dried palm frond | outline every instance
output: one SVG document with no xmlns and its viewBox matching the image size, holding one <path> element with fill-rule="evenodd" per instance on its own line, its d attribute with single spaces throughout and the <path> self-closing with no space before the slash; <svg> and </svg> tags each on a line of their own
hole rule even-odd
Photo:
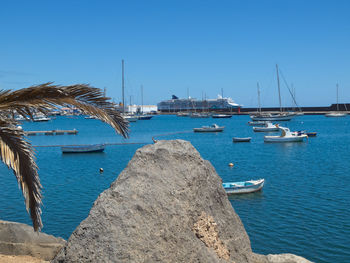
<svg viewBox="0 0 350 263">
<path fill-rule="evenodd" d="M 108 102 L 109 98 L 103 96 L 103 94 L 101 90 L 85 84 L 81 84 L 68 86 L 61 86 L 50 83 L 43 84 L 15 91 L 0 91 L 0 111 L 15 111 L 26 118 L 27 114 L 31 118 L 33 118 L 32 113 L 34 109 L 44 113 L 49 109 L 57 108 L 57 105 L 62 106 L 74 106 L 80 109 L 85 113 L 96 117 L 112 126 L 118 133 L 125 137 L 128 135 L 128 123 L 115 109 L 115 104 Z"/>
<path fill-rule="evenodd" d="M 54 85 L 51 82 L 15 91 L 0 90 L 0 158 L 14 173 L 24 196 L 27 210 L 30 214 L 35 231 L 42 229 L 41 212 L 41 187 L 34 156 L 34 152 L 29 142 L 25 139 L 23 131 L 15 126 L 16 122 L 13 119 L 14 112 L 23 116 L 33 119 L 33 112 L 37 111 L 45 113 L 49 110 L 57 108 L 57 106 L 75 106 L 87 114 L 92 115 L 112 126 L 116 132 L 120 134 L 124 137 L 128 137 L 128 123 L 115 109 L 115 104 L 108 102 L 109 98 L 105 97 L 100 89 L 94 88 L 88 85 L 82 84 L 67 86 L 62 86 Z"/>
<path fill-rule="evenodd" d="M 0 158 L 13 172 L 16 177 L 25 199 L 26 208 L 32 219 L 34 230 L 36 231 L 40 230 L 42 226 L 41 215 L 41 185 L 37 171 L 38 169 L 34 157 L 34 153 L 30 143 L 25 140 L 23 130 L 12 125 L 10 120 L 0 120 Z"/>
</svg>

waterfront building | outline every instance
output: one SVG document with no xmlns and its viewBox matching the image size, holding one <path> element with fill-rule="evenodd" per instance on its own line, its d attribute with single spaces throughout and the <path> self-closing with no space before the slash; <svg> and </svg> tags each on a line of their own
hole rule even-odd
<svg viewBox="0 0 350 263">
<path fill-rule="evenodd" d="M 198 100 L 194 98 L 181 99 L 174 95 L 173 94 L 172 99 L 159 102 L 157 105 L 158 107 L 158 111 L 165 112 L 193 111 L 216 111 L 214 110 L 223 111 L 231 111 L 242 106 L 234 102 L 231 98 L 227 97 L 226 98 L 219 95 L 217 99 Z"/>
<path fill-rule="evenodd" d="M 135 114 L 136 113 L 142 113 L 147 114 L 155 112 L 157 112 L 157 105 L 137 105 L 133 104 L 135 105 L 127 105 L 126 107 L 126 111 L 129 113 Z"/>
</svg>

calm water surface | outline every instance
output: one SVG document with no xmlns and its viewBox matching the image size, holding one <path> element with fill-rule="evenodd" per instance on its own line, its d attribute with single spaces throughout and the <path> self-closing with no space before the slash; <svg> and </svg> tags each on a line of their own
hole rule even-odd
<svg viewBox="0 0 350 263">
<path fill-rule="evenodd" d="M 46 123 L 23 123 L 23 129 L 28 130 L 79 129 L 79 135 L 43 136 L 33 136 L 29 138 L 33 145 L 41 146 L 69 144 L 114 143 L 130 142 L 139 144 L 108 146 L 104 153 L 91 154 L 63 155 L 58 147 L 36 147 L 36 153 L 43 190 L 43 231 L 67 239 L 82 220 L 86 218 L 93 203 L 101 192 L 110 186 L 132 157 L 136 149 L 147 143 L 151 143 L 152 135 L 159 139 L 188 139 L 198 150 L 203 157 L 211 162 L 224 181 L 236 181 L 265 178 L 266 184 L 262 192 L 254 194 L 244 195 L 229 199 L 242 220 L 251 240 L 253 250 L 258 253 L 295 253 L 316 262 L 350 262 L 350 186 L 349 182 L 350 162 L 350 117 L 342 118 L 327 118 L 323 116 L 301 116 L 285 124 L 293 130 L 305 130 L 318 132 L 317 137 L 308 139 L 306 143 L 272 144 L 263 143 L 263 133 L 253 133 L 251 127 L 247 125 L 248 116 L 235 116 L 231 119 L 194 119 L 171 116 L 156 116 L 151 120 L 131 123 L 130 139 L 126 140 L 115 134 L 109 126 L 97 120 L 87 120 L 82 117 L 69 118 L 61 117 Z M 0 194 L 0 213 L 1 219 L 21 222 L 31 224 L 14 176 L 5 166 L 0 164 L 0 186 L 2 190 Z M 216 134 L 198 134 L 192 132 L 192 128 L 215 123 L 226 126 L 225 132 Z M 232 143 L 232 136 L 244 137 L 253 136 L 252 143 Z M 227 167 L 230 162 L 235 164 L 233 168 Z M 99 173 L 100 166 L 104 169 L 104 174 Z"/>
</svg>

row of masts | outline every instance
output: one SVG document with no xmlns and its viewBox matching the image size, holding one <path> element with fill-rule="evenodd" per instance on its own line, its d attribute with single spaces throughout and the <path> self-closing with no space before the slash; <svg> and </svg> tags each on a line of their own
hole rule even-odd
<svg viewBox="0 0 350 263">
<path fill-rule="evenodd" d="M 280 84 L 279 71 L 278 65 L 276 63 L 276 68 L 277 84 L 278 88 L 279 104 L 280 112 L 284 111 L 283 110 L 281 100 Z M 301 108 L 298 105 L 295 98 L 295 90 L 293 93 L 286 83 L 287 87 L 292 98 L 294 103 L 299 109 L 301 112 Z M 260 93 L 260 90 L 259 83 L 257 83 L 258 101 L 258 112 L 261 113 Z M 337 82 L 336 87 L 336 103 L 337 111 L 339 111 L 338 91 L 339 86 Z"/>
<path fill-rule="evenodd" d="M 125 114 L 125 92 L 124 75 L 124 59 L 122 59 L 122 113 Z M 141 113 L 143 113 L 143 85 L 141 85 Z M 130 106 L 131 104 L 131 95 L 130 97 Z"/>
</svg>

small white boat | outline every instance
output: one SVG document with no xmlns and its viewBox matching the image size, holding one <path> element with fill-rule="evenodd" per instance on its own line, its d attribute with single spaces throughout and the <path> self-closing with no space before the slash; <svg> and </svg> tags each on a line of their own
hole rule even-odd
<svg viewBox="0 0 350 263">
<path fill-rule="evenodd" d="M 94 116 L 86 116 L 83 118 L 88 119 L 96 119 L 96 117 Z"/>
<path fill-rule="evenodd" d="M 139 119 L 138 118 L 137 116 L 129 115 L 122 115 L 123 118 L 129 122 L 135 122 Z"/>
<path fill-rule="evenodd" d="M 264 126 L 266 123 L 266 121 L 250 121 L 249 120 L 248 125 L 253 126 Z"/>
<path fill-rule="evenodd" d="M 282 134 L 279 136 L 264 136 L 264 142 L 275 142 L 279 143 L 288 142 L 302 142 L 305 138 L 309 137 L 305 134 L 304 134 L 296 132 L 292 132 L 288 129 L 290 128 L 282 127 L 280 125 L 279 129 L 281 130 Z"/>
<path fill-rule="evenodd" d="M 209 114 L 205 113 L 194 113 L 189 116 L 192 118 L 208 118 L 211 116 Z"/>
<path fill-rule="evenodd" d="M 232 116 L 233 115 L 223 114 L 214 114 L 213 113 L 212 118 L 231 118 Z"/>
<path fill-rule="evenodd" d="M 343 112 L 330 112 L 324 115 L 327 117 L 346 117 L 347 115 L 347 113 Z"/>
<path fill-rule="evenodd" d="M 279 127 L 278 124 L 273 124 L 270 122 L 265 122 L 265 125 L 262 127 L 253 127 L 253 131 L 256 132 L 270 132 L 279 131 Z"/>
<path fill-rule="evenodd" d="M 251 141 L 251 137 L 233 137 L 233 142 L 250 142 Z"/>
<path fill-rule="evenodd" d="M 137 118 L 139 120 L 149 120 L 154 116 L 148 115 L 138 115 Z"/>
<path fill-rule="evenodd" d="M 188 117 L 190 114 L 187 112 L 180 112 L 176 114 L 178 115 L 176 116 L 181 117 Z"/>
<path fill-rule="evenodd" d="M 212 124 L 211 126 L 203 126 L 200 128 L 193 128 L 194 132 L 222 132 L 224 130 L 224 126 L 221 126 L 221 127 L 216 124 Z"/>
<path fill-rule="evenodd" d="M 222 184 L 228 196 L 229 195 L 237 194 L 252 193 L 258 191 L 262 189 L 264 185 L 264 179 L 257 179 L 259 180 L 254 180 L 239 182 L 232 182 L 224 183 Z"/>
<path fill-rule="evenodd" d="M 15 119 L 17 121 L 26 121 L 30 119 L 27 119 L 21 115 L 20 116 L 16 116 Z"/>
<path fill-rule="evenodd" d="M 39 116 L 35 116 L 33 119 L 34 122 L 43 122 L 51 120 L 51 118 L 49 118 L 43 115 L 37 115 Z"/>
<path fill-rule="evenodd" d="M 63 146 L 61 147 L 62 153 L 88 153 L 99 152 L 103 152 L 105 148 L 105 144 L 95 144 L 93 145 L 86 145 L 68 146 Z"/>
</svg>

